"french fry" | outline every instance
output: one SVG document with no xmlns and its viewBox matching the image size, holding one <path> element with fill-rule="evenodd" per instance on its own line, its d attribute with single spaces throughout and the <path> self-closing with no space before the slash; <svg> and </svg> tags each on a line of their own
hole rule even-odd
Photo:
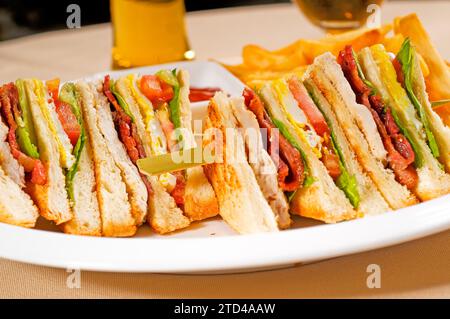
<svg viewBox="0 0 450 319">
<path fill-rule="evenodd" d="M 351 44 L 357 50 L 370 45 L 381 42 L 386 34 L 393 26 L 387 25 L 379 29 L 364 29 L 352 31 L 341 34 L 327 36 L 320 40 L 299 40 L 283 48 L 273 51 L 268 50 L 256 45 L 248 45 L 244 47 L 242 52 L 243 64 L 238 66 L 225 65 L 225 67 L 245 82 L 247 80 L 257 80 L 259 75 L 261 80 L 268 78 L 274 72 L 286 72 L 312 63 L 315 57 L 329 51 L 336 55 L 346 45 Z M 267 72 L 256 72 L 263 70 Z"/>
<path fill-rule="evenodd" d="M 299 40 L 290 45 L 275 51 L 270 51 L 256 45 L 248 45 L 244 47 L 242 52 L 243 64 L 249 67 L 249 69 L 270 69 L 275 71 L 288 70 L 292 69 L 301 65 L 306 65 L 311 63 L 315 57 L 329 51 L 337 54 L 345 45 L 350 44 L 354 46 L 356 50 L 382 41 L 386 33 L 390 31 L 392 27 L 388 25 L 378 29 L 364 29 L 352 31 L 341 34 L 327 36 L 320 40 Z"/>
<path fill-rule="evenodd" d="M 371 29 L 364 28 L 339 34 L 328 35 L 319 40 L 300 39 L 278 50 L 270 51 L 256 45 L 246 45 L 242 51 L 243 63 L 239 65 L 224 65 L 227 69 L 238 77 L 245 83 L 254 88 L 258 88 L 266 81 L 287 76 L 293 73 L 302 75 L 307 65 L 311 64 L 316 57 L 326 52 L 330 52 L 336 56 L 347 45 L 351 45 L 355 51 L 379 43 L 383 44 L 388 51 L 397 53 L 405 39 L 409 37 L 419 53 L 420 65 L 426 81 L 428 92 L 432 101 L 450 99 L 450 63 L 442 59 L 430 39 L 419 19 L 414 13 L 404 17 L 396 18 L 393 23 L 384 25 L 379 28 Z M 446 124 L 450 126 L 450 104 L 437 106 L 436 109 Z M 390 36 L 392 29 L 395 33 Z"/>
<path fill-rule="evenodd" d="M 448 104 L 441 105 L 433 109 L 439 114 L 445 124 L 446 125 L 450 127 L 450 103 L 446 103 Z"/>
<path fill-rule="evenodd" d="M 382 38 L 393 29 L 392 24 L 387 24 L 377 28 L 373 28 L 369 29 L 365 28 L 358 29 L 342 33 L 328 35 L 320 40 L 323 42 L 336 43 L 344 44 L 354 42 L 367 36 L 368 35 L 372 35 L 376 34 L 378 38 Z"/>
<path fill-rule="evenodd" d="M 229 65 L 222 63 L 222 67 L 223 66 L 229 71 L 239 78 L 244 82 L 246 82 L 242 79 L 246 76 L 245 75 L 253 71 L 253 69 L 252 69 L 247 66 L 243 64 L 235 65 Z"/>
<path fill-rule="evenodd" d="M 302 46 L 301 47 L 303 51 L 303 55 L 305 59 L 306 63 L 302 65 L 307 65 L 313 63 L 315 57 L 316 57 L 326 52 L 335 50 L 335 46 L 333 43 L 329 43 L 321 41 L 307 40 L 300 40 Z"/>
<path fill-rule="evenodd" d="M 400 49 L 405 39 L 405 37 L 401 34 L 396 34 L 392 37 L 386 38 L 381 42 L 385 47 L 388 52 L 390 52 L 397 53 Z"/>
<path fill-rule="evenodd" d="M 277 54 L 255 45 L 248 45 L 243 48 L 243 61 L 245 65 L 252 69 L 258 69 L 279 71 L 280 70 L 289 70 L 294 68 L 300 65 L 305 65 L 307 61 L 305 59 L 302 51 L 295 50 L 292 54 L 288 55 Z"/>
</svg>

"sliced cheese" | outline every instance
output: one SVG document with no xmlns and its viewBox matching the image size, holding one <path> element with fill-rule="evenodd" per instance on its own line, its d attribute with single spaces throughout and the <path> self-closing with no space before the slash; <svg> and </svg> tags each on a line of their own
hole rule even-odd
<svg viewBox="0 0 450 319">
<path fill-rule="evenodd" d="M 136 79 L 134 74 L 129 74 L 127 78 L 129 82 L 129 86 L 133 96 L 139 106 L 140 111 L 143 117 L 144 122 L 146 130 L 150 137 L 152 151 L 153 155 L 158 155 L 163 154 L 167 152 L 167 142 L 165 136 L 158 120 L 155 115 L 152 104 L 140 91 L 138 87 L 138 80 Z"/>
<path fill-rule="evenodd" d="M 73 147 L 59 120 L 56 112 L 54 103 L 48 101 L 51 101 L 51 97 L 49 95 L 46 91 L 43 84 L 40 80 L 34 79 L 33 81 L 35 86 L 34 91 L 40 108 L 49 128 L 52 133 L 57 144 L 60 157 L 60 163 L 63 168 L 68 169 L 72 167 L 75 162 L 75 158 L 72 153 Z"/>
<path fill-rule="evenodd" d="M 397 75 L 387 53 L 382 45 L 375 45 L 370 47 L 370 51 L 379 69 L 382 80 L 392 98 L 401 109 L 401 111 L 414 126 L 416 130 L 420 133 L 423 138 L 426 138 L 423 126 L 420 120 L 418 119 L 416 111 L 409 99 L 406 92 L 397 80 Z"/>
<path fill-rule="evenodd" d="M 159 155 L 167 153 L 167 141 L 158 119 L 155 114 L 152 103 L 141 93 L 138 85 L 139 79 L 133 74 L 127 75 L 127 78 L 129 87 L 134 99 L 137 103 L 145 125 L 146 132 L 150 138 L 150 146 L 153 156 Z M 176 177 L 170 173 L 164 173 L 158 176 L 158 179 L 162 186 L 169 192 L 173 190 L 176 184 Z"/>
<path fill-rule="evenodd" d="M 302 109 L 298 105 L 291 93 L 285 80 L 280 79 L 272 81 L 272 88 L 280 104 L 283 111 L 301 139 L 310 146 L 317 157 L 321 157 L 322 138 L 318 135 L 309 123 L 307 118 Z"/>
</svg>

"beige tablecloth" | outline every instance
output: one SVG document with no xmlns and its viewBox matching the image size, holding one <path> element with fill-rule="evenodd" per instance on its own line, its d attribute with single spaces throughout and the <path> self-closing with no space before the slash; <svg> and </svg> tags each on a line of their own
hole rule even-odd
<svg viewBox="0 0 450 319">
<path fill-rule="evenodd" d="M 0 259 L 0 297 L 111 297 L 124 298 L 139 297 L 162 298 L 228 298 L 355 297 L 450 297 L 450 230 L 433 236 L 396 246 L 288 269 L 245 274 L 196 276 L 190 275 L 123 274 L 81 272 L 81 288 L 68 288 L 67 282 L 71 274 L 63 270 L 23 264 Z M 255 43 L 271 48 L 281 47 L 300 37 L 310 38 L 320 36 L 321 32 L 307 23 L 302 15 L 291 5 L 277 5 L 193 13 L 188 15 L 187 21 L 191 44 L 200 59 L 238 57 L 243 44 Z M 109 24 L 51 33 L 0 43 L 0 82 L 9 81 L 21 76 L 48 78 L 59 76 L 64 80 L 77 78 L 92 73 L 107 70 L 110 65 L 111 31 Z M 383 21 L 390 21 L 394 16 L 417 12 L 433 38 L 438 48 L 446 58 L 450 58 L 450 44 L 448 40 L 448 13 L 450 9 L 450 1 L 404 1 L 398 2 L 388 2 L 383 8 Z M 367 268 L 369 264 L 378 264 L 381 270 L 381 288 L 369 289 L 366 283 L 368 275 Z M 309 243 L 290 243 L 301 246 Z"/>
</svg>

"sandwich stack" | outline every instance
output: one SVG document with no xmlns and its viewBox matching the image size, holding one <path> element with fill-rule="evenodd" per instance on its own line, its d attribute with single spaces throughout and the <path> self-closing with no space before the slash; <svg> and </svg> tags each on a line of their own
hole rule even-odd
<svg viewBox="0 0 450 319">
<path fill-rule="evenodd" d="M 39 215 L 57 224 L 67 233 L 82 235 L 123 237 L 135 235 L 138 227 L 147 221 L 156 232 L 163 234 L 187 227 L 191 222 L 215 216 L 219 212 L 215 194 L 201 167 L 196 167 L 156 176 L 146 176 L 140 173 L 136 165 L 137 159 L 195 147 L 191 124 L 191 113 L 189 99 L 189 75 L 183 70 L 163 70 L 154 75 L 139 76 L 132 74 L 114 81 L 108 76 L 93 82 L 66 83 L 60 88 L 59 79 L 43 82 L 37 79 L 21 79 L 0 87 L 1 107 L 0 135 L 0 177 L 2 192 L 0 199 L 0 221 L 33 228 Z"/>
<path fill-rule="evenodd" d="M 398 209 L 450 193 L 449 157 L 450 131 L 431 107 L 418 57 L 410 41 L 406 40 L 397 55 L 388 54 L 381 44 L 365 48 L 356 54 L 350 45 L 340 52 L 337 59 L 329 52 L 317 57 L 301 79 L 294 75 L 267 82 L 256 92 L 246 87 L 241 98 L 230 98 L 218 93 L 209 103 L 205 129 L 216 128 L 225 134 L 227 128 L 253 128 L 265 130 L 268 136 L 265 149 L 258 151 L 261 155 L 254 157 L 255 147 L 249 147 L 247 133 L 241 130 L 237 135 L 241 161 L 234 161 L 229 145 L 223 144 L 224 162 L 207 165 L 206 172 L 216 192 L 222 217 L 238 232 L 275 231 L 290 226 L 286 206 L 291 213 L 331 223 Z M 271 176 L 261 174 L 261 169 L 266 166 L 272 167 Z M 206 135 L 205 145 L 216 142 L 215 137 Z"/>
<path fill-rule="evenodd" d="M 410 41 L 406 39 L 397 55 L 390 54 L 379 44 L 355 52 L 349 45 L 335 57 L 330 52 L 317 57 L 302 78 L 292 75 L 266 82 L 257 90 L 245 88 L 241 97 L 231 97 L 220 91 L 210 100 L 204 122 L 203 149 L 215 149 L 221 160 L 208 164 L 171 171 L 165 170 L 156 175 L 145 175 L 136 167 L 140 159 L 192 149 L 197 146 L 192 129 L 192 117 L 189 100 L 189 74 L 183 70 L 162 70 L 152 75 L 128 75 L 113 80 L 109 76 L 90 82 L 82 81 L 60 85 L 59 80 L 20 79 L 0 87 L 0 222 L 33 228 L 39 215 L 59 225 L 65 233 L 98 236 L 132 236 L 146 221 L 157 233 L 164 234 L 188 227 L 193 222 L 220 215 L 238 233 L 280 231 L 293 225 L 292 214 L 332 223 L 384 213 L 450 193 L 450 130 L 433 110 L 427 94 L 419 57 Z"/>
</svg>

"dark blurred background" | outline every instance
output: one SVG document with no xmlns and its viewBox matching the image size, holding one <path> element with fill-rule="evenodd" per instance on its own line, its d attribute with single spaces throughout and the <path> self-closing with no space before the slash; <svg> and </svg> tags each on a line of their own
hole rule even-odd
<svg viewBox="0 0 450 319">
<path fill-rule="evenodd" d="M 35 33 L 66 28 L 66 21 L 68 14 L 66 11 L 67 6 L 73 2 L 81 6 L 81 26 L 105 22 L 110 21 L 109 8 L 109 0 L 56 0 L 0 0 L 0 41 L 19 37 Z M 247 5 L 251 5 L 289 2 L 289 0 L 225 0 L 221 1 L 201 0 L 185 0 L 186 11 L 193 11 Z"/>
</svg>

